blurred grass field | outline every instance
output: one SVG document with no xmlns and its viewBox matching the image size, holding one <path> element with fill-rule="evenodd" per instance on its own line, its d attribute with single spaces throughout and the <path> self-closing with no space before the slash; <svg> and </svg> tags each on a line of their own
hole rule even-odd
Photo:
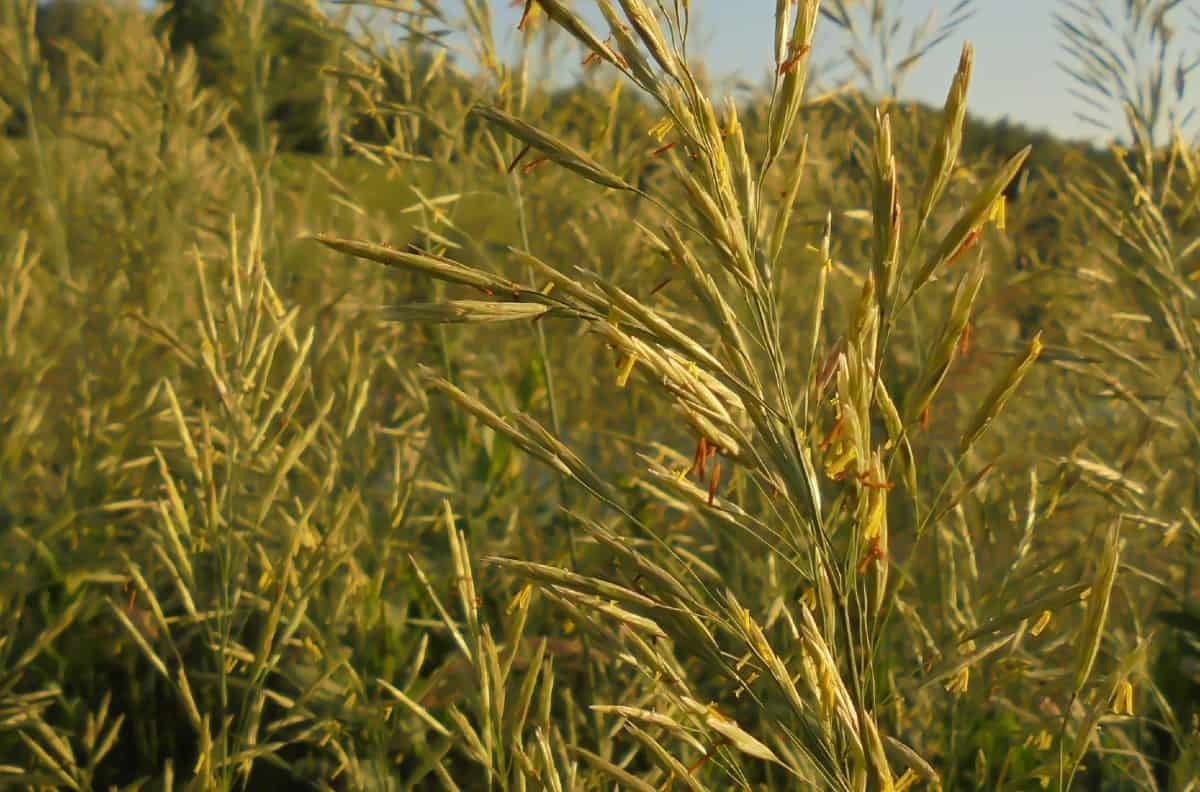
<svg viewBox="0 0 1200 792">
<path fill-rule="evenodd" d="M 1129 91 L 1108 59 L 1122 36 L 1159 54 L 1160 75 L 1175 76 L 1164 42 L 1195 10 L 1148 0 L 1099 25 L 1093 3 L 1063 3 L 1063 53 L 1095 100 L 1127 103 L 1126 146 L 1108 151 L 970 117 L 970 47 L 936 109 L 823 83 L 808 56 L 814 36 L 853 38 L 864 3 L 777 3 L 776 76 L 746 101 L 712 105 L 702 68 L 684 50 L 688 3 L 598 2 L 615 24 L 595 34 L 558 0 L 530 3 L 521 61 L 501 60 L 488 4 L 421 1 L 327 6 L 290 0 L 136 4 L 12 0 L 0 14 L 0 475 L 0 786 L 35 789 L 1104 789 L 1200 790 L 1200 428 L 1199 152 L 1169 91 Z M 537 78 L 540 53 L 591 67 L 566 89 Z M 477 68 L 447 54 L 451 28 L 477 53 Z M 389 26 L 357 24 L 369 4 Z M 879 2 L 900 31 L 917 23 Z"/>
</svg>

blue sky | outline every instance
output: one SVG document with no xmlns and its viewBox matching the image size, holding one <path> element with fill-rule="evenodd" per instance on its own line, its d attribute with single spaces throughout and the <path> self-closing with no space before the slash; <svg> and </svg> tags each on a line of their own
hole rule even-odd
<svg viewBox="0 0 1200 792">
<path fill-rule="evenodd" d="M 1098 142 L 1109 137 L 1074 117 L 1074 113 L 1087 108 L 1069 93 L 1073 81 L 1057 65 L 1063 54 L 1053 20 L 1053 11 L 1063 7 L 1059 0 L 975 0 L 973 16 L 917 66 L 905 81 L 903 95 L 939 105 L 943 102 L 964 40 L 973 43 L 976 55 L 968 106 L 971 113 L 990 120 L 1006 117 L 1034 128 L 1047 129 L 1067 138 L 1087 138 Z M 693 18 L 692 50 L 706 61 L 714 75 L 734 75 L 760 83 L 770 68 L 774 0 L 692 0 Z M 944 16 L 955 0 L 888 0 L 889 9 L 909 22 L 903 42 L 912 23 L 922 22 L 932 9 Z M 514 27 L 521 11 L 507 0 L 492 0 L 499 43 L 515 42 Z M 847 39 L 829 22 L 823 19 L 818 25 L 816 55 L 830 60 Z M 1096 0 L 1121 19 L 1117 0 Z M 600 32 L 606 30 L 596 14 L 582 12 Z M 592 4 L 583 0 L 574 5 L 587 10 Z M 1119 116 L 1106 119 L 1121 128 Z"/>
</svg>

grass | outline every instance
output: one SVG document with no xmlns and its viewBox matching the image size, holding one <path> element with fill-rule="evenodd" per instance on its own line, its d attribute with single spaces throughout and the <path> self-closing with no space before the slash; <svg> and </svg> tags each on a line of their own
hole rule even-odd
<svg viewBox="0 0 1200 792">
<path fill-rule="evenodd" d="M 404 32 L 388 42 L 331 15 L 322 96 L 333 151 L 312 157 L 276 150 L 267 100 L 285 85 L 257 2 L 226 3 L 227 22 L 247 19 L 227 87 L 203 83 L 195 55 L 172 52 L 139 10 L 99 5 L 99 54 L 71 50 L 51 81 L 29 2 L 5 11 L 0 110 L 37 133 L 0 140 L 0 380 L 7 384 L 0 424 L 0 772 L 13 787 L 464 789 L 1190 789 L 1196 784 L 1196 481 L 1195 144 L 1141 134 L 1131 151 L 1104 153 L 989 134 L 967 116 L 973 57 L 968 45 L 937 111 L 806 85 L 814 39 L 871 36 L 848 4 L 777 3 L 772 85 L 746 102 L 715 105 L 687 52 L 688 4 L 596 3 L 607 29 L 595 30 L 558 0 L 530 3 L 520 61 L 501 62 L 489 5 L 469 1 L 461 24 L 482 65 L 468 74 L 441 57 L 433 31 L 452 22 L 434 2 L 400 12 Z M 557 93 L 534 77 L 535 53 L 556 41 L 564 63 L 588 63 L 579 86 Z M 1104 32 L 1067 24 L 1083 7 L 1064 6 L 1064 47 L 1095 66 Z M 1181 115 L 1122 92 L 1133 124 Z M 904 71 L 885 59 L 855 77 L 897 90 Z"/>
</svg>

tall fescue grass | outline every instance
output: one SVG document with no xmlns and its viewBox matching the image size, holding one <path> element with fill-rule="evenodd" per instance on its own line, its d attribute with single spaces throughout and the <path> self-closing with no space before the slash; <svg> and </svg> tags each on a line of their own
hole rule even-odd
<svg viewBox="0 0 1200 792">
<path fill-rule="evenodd" d="M 1197 163 L 1194 142 L 1135 133 L 1151 119 L 1184 118 L 1107 88 L 1130 109 L 1134 146 L 1107 159 L 1087 154 L 1052 172 L 1022 145 L 978 156 L 967 117 L 974 52 L 966 45 L 936 112 L 896 102 L 903 73 L 970 13 L 960 2 L 895 59 L 895 11 L 881 4 L 777 2 L 771 79 L 761 96 L 715 103 L 687 44 L 697 34 L 688 3 L 598 0 L 588 13 L 558 0 L 525 4 L 516 59 L 503 57 L 510 19 L 482 0 L 466 0 L 461 22 L 434 1 L 342 7 L 233 0 L 220 4 L 227 83 L 204 80 L 196 54 L 172 50 L 166 24 L 130 6 L 87 6 L 97 41 L 38 44 L 33 1 L 5 6 L 0 52 L 0 120 L 20 134 L 0 140 L 0 393 L 0 606 L 0 774 L 20 788 L 677 789 L 1194 789 L 1200 761 L 1194 718 L 1197 542 L 1195 248 Z M 326 59 L 305 94 L 319 99 L 324 154 L 281 152 L 274 112 L 295 67 L 274 39 L 273 13 L 306 27 Z M 828 36 L 848 36 L 864 93 L 810 78 L 810 62 Z M 1070 20 L 1089 7 L 1070 3 L 1062 15 L 1068 50 L 1104 76 L 1105 32 Z M 583 77 L 566 90 L 541 74 L 549 57 Z M 1156 9 L 1131 4 L 1127 21 L 1138 30 Z M 466 41 L 475 69 L 451 56 Z"/>
</svg>

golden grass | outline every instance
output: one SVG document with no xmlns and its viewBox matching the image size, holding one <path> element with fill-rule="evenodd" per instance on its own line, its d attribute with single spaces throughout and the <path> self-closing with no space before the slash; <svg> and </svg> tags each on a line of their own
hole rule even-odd
<svg viewBox="0 0 1200 792">
<path fill-rule="evenodd" d="M 1106 171 L 1080 164 L 1012 186 L 1039 156 L 1025 145 L 968 158 L 972 48 L 965 47 L 938 118 L 889 102 L 812 95 L 810 59 L 822 36 L 863 30 L 849 3 L 776 3 L 773 76 L 764 96 L 717 106 L 688 52 L 689 4 L 598 0 L 599 18 L 554 0 L 528 3 L 520 60 L 501 61 L 489 4 L 469 0 L 463 25 L 481 68 L 460 72 L 437 42 L 445 11 L 432 2 L 394 10 L 404 33 L 387 43 L 333 15 L 318 25 L 330 52 L 319 77 L 330 152 L 308 158 L 276 152 L 269 103 L 285 61 L 273 48 L 266 5 L 248 0 L 223 7 L 236 51 L 229 88 L 202 84 L 195 55 L 172 52 L 140 11 L 103 7 L 101 54 L 73 53 L 47 81 L 29 2 L 5 9 L 0 116 L 20 118 L 27 136 L 0 141 L 0 202 L 0 380 L 6 383 L 0 427 L 0 774 L 22 788 L 128 785 L 222 789 L 296 784 L 355 789 L 760 789 L 1065 788 L 1086 783 L 1186 789 L 1199 755 L 1186 700 L 1187 621 L 1197 541 L 1195 240 L 1197 151 L 1181 138 L 1158 150 L 1147 140 Z M 587 71 L 582 85 L 556 97 L 532 76 L 537 43 L 557 34 Z M 1072 265 L 1012 271 L 1007 262 L 1038 247 Z M 876 75 L 896 90 L 909 61 Z"/>
</svg>

